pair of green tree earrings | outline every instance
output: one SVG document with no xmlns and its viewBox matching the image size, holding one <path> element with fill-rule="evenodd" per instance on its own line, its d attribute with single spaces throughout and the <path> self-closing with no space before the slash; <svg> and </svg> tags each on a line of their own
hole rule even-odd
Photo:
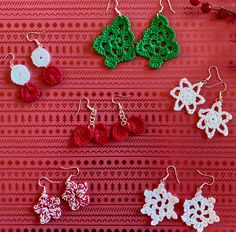
<svg viewBox="0 0 236 232">
<path fill-rule="evenodd" d="M 118 15 L 113 21 L 111 25 L 107 26 L 103 31 L 101 35 L 96 38 L 93 43 L 93 47 L 97 53 L 105 56 L 105 65 L 109 68 L 115 68 L 120 62 L 124 62 L 129 61 L 135 59 L 136 53 L 141 56 L 145 57 L 149 59 L 149 66 L 152 68 L 160 68 L 164 62 L 170 59 L 177 57 L 180 53 L 180 49 L 179 45 L 175 40 L 175 32 L 169 25 L 168 19 L 162 14 L 164 8 L 162 4 L 162 0 L 160 0 L 160 4 L 161 8 L 157 14 L 153 19 L 149 28 L 145 30 L 143 35 L 140 41 L 135 45 L 134 42 L 135 38 L 131 28 L 130 22 L 128 18 L 120 12 L 117 8 L 118 4 L 118 0 L 115 0 L 116 4 L 115 9 Z M 167 0 L 171 11 L 175 13 L 171 6 L 170 2 Z M 110 0 L 108 4 L 107 11 L 109 7 Z"/>
</svg>

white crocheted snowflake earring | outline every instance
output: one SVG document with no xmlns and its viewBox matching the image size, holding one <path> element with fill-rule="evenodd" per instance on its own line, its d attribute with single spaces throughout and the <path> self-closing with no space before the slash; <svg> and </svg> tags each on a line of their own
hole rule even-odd
<svg viewBox="0 0 236 232">
<path fill-rule="evenodd" d="M 58 219 L 61 217 L 62 211 L 61 213 L 60 203 L 60 199 L 57 197 L 49 197 L 46 191 L 46 186 L 40 183 L 43 178 L 51 183 L 61 183 L 52 181 L 45 177 L 41 177 L 38 181 L 38 185 L 42 187 L 43 187 L 43 191 L 39 199 L 37 204 L 33 206 L 34 211 L 39 215 L 41 224 L 45 224 L 49 222 L 52 219 Z"/>
<path fill-rule="evenodd" d="M 54 66 L 50 65 L 51 58 L 50 54 L 47 50 L 43 48 L 42 44 L 36 39 L 34 39 L 30 38 L 30 35 L 36 35 L 38 36 L 45 32 L 28 32 L 26 35 L 27 40 L 31 42 L 32 41 L 36 42 L 36 43 L 38 47 L 32 52 L 31 57 L 33 64 L 38 67 L 43 69 L 43 78 L 46 83 L 51 86 L 54 86 L 60 83 L 62 78 L 62 75 L 58 68 L 57 68 Z"/>
<path fill-rule="evenodd" d="M 198 231 L 196 232 L 202 232 L 209 224 L 213 224 L 215 222 L 219 222 L 220 220 L 219 215 L 218 217 L 214 209 L 214 205 L 216 201 L 215 198 L 211 197 L 209 198 L 205 198 L 202 194 L 202 190 L 205 185 L 213 185 L 215 181 L 215 180 L 214 176 L 212 176 L 204 174 L 197 170 L 198 173 L 203 176 L 210 177 L 212 178 L 212 182 L 210 183 L 205 182 L 198 188 L 196 193 L 194 197 L 190 200 L 185 200 L 184 205 L 184 213 L 181 217 L 184 222 L 189 226 L 194 226 L 192 227 Z"/>
<path fill-rule="evenodd" d="M 73 211 L 78 210 L 82 207 L 84 207 L 88 205 L 90 200 L 88 192 L 88 186 L 87 182 L 83 181 L 81 181 L 77 183 L 71 180 L 72 177 L 74 176 L 78 176 L 79 174 L 79 168 L 77 167 L 71 167 L 67 168 L 61 167 L 61 168 L 66 170 L 73 169 L 77 169 L 77 174 L 75 175 L 70 175 L 67 179 L 65 183 L 66 185 L 66 189 L 62 196 L 62 199 L 68 202 L 68 203 L 70 207 Z"/>
<path fill-rule="evenodd" d="M 207 137 L 211 139 L 215 134 L 216 130 L 217 131 L 221 133 L 225 136 L 228 136 L 228 128 L 226 124 L 233 118 L 231 114 L 225 111 L 222 111 L 223 96 L 221 95 L 227 90 L 227 86 L 226 84 L 221 78 L 217 67 L 215 66 L 211 66 L 209 70 L 212 68 L 215 68 L 220 82 L 210 86 L 204 86 L 207 88 L 211 88 L 221 84 L 225 85 L 223 90 L 219 92 L 219 96 L 215 101 L 215 103 L 210 107 L 212 108 L 204 109 L 200 109 L 198 113 L 198 114 L 200 118 L 197 124 L 197 128 L 204 130 L 207 135 Z"/>
<path fill-rule="evenodd" d="M 141 210 L 141 213 L 150 216 L 152 220 L 150 224 L 154 226 L 156 225 L 160 222 L 164 220 L 165 216 L 168 219 L 177 219 L 178 217 L 175 211 L 174 210 L 174 205 L 179 202 L 179 199 L 166 190 L 165 186 L 165 182 L 169 175 L 168 169 L 171 167 L 174 169 L 177 182 L 180 183 L 177 174 L 176 168 L 173 166 L 168 166 L 166 170 L 167 174 L 160 182 L 160 183 L 156 189 L 150 190 L 146 190 L 144 191 L 145 201 L 146 202 Z"/>
<path fill-rule="evenodd" d="M 193 114 L 196 110 L 198 105 L 201 105 L 205 103 L 205 98 L 201 95 L 200 94 L 201 89 L 208 81 L 211 77 L 211 75 L 207 78 L 197 83 L 193 84 L 186 78 L 181 79 L 178 87 L 176 87 L 170 91 L 170 95 L 176 99 L 174 109 L 175 111 L 179 111 L 183 109 L 185 107 L 187 111 L 188 114 Z"/>
</svg>

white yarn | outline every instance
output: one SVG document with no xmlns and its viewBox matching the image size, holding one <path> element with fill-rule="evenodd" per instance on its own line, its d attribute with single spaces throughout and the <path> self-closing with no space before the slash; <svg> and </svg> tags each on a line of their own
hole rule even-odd
<svg viewBox="0 0 236 232">
<path fill-rule="evenodd" d="M 32 62 L 33 62 L 35 66 L 40 67 L 47 67 L 50 62 L 50 53 L 45 49 L 41 47 L 36 48 L 32 53 L 31 56 Z"/>
<path fill-rule="evenodd" d="M 28 69 L 25 65 L 17 64 L 19 65 L 15 65 L 12 67 L 11 74 L 11 78 L 12 82 L 18 85 L 23 85 L 27 83 L 30 79 L 30 73 Z"/>
</svg>

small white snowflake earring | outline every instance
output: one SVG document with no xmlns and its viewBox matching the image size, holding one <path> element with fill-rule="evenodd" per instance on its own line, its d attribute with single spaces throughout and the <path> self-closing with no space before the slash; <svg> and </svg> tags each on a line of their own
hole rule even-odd
<svg viewBox="0 0 236 232">
<path fill-rule="evenodd" d="M 205 103 L 205 98 L 201 95 L 200 94 L 201 89 L 208 81 L 211 77 L 211 75 L 207 78 L 197 83 L 193 84 L 186 78 L 181 79 L 179 83 L 179 87 L 176 87 L 170 91 L 170 95 L 176 99 L 175 105 L 174 108 L 175 111 L 179 111 L 183 109 L 185 107 L 187 111 L 188 114 L 193 114 L 196 110 L 198 105 L 201 105 Z"/>
<path fill-rule="evenodd" d="M 204 86 L 207 88 L 211 88 L 216 86 L 220 84 L 224 84 L 224 88 L 221 92 L 220 90 L 219 96 L 215 101 L 215 103 L 210 107 L 212 108 L 204 109 L 200 109 L 198 113 L 198 114 L 200 118 L 197 124 L 197 128 L 204 130 L 207 135 L 207 137 L 211 139 L 215 134 L 216 130 L 217 131 L 221 133 L 225 136 L 228 136 L 228 128 L 226 124 L 233 118 L 231 114 L 225 111 L 222 111 L 222 107 L 223 99 L 222 93 L 226 91 L 227 87 L 226 83 L 222 80 L 219 74 L 218 68 L 216 66 L 212 66 L 209 68 L 215 68 L 217 72 L 218 78 L 221 81 L 211 86 Z"/>
<path fill-rule="evenodd" d="M 199 171 L 197 170 L 198 173 L 203 176 L 210 177 L 212 178 L 212 182 L 210 183 L 205 182 L 198 188 L 196 193 L 194 197 L 190 200 L 185 200 L 184 205 L 184 213 L 181 217 L 184 222 L 189 226 L 194 226 L 192 227 L 198 231 L 196 232 L 202 232 L 209 224 L 213 224 L 215 222 L 219 222 L 220 220 L 219 215 L 218 217 L 214 209 L 214 205 L 216 201 L 215 198 L 211 197 L 209 198 L 205 198 L 202 194 L 202 190 L 205 185 L 213 185 L 215 180 L 214 176 L 203 174 Z"/>
<path fill-rule="evenodd" d="M 177 182 L 180 183 L 177 174 L 176 168 L 173 166 L 168 166 L 166 170 L 167 174 L 160 182 L 160 183 L 156 189 L 150 190 L 146 190 L 144 191 L 145 201 L 146 202 L 141 210 L 141 213 L 150 216 L 152 220 L 150 224 L 154 226 L 156 225 L 160 222 L 164 220 L 165 216 L 168 219 L 177 219 L 178 217 L 175 211 L 174 210 L 174 205 L 179 202 L 179 199 L 166 190 L 165 186 L 165 182 L 169 175 L 168 169 L 171 167 L 174 169 Z"/>
<path fill-rule="evenodd" d="M 36 42 L 36 43 L 38 47 L 32 52 L 31 57 L 33 64 L 38 67 L 43 68 L 43 78 L 48 85 L 53 86 L 54 86 L 60 83 L 62 78 L 62 75 L 58 68 L 54 67 L 56 66 L 49 65 L 51 60 L 51 58 L 50 54 L 47 50 L 43 48 L 42 44 L 36 39 L 32 39 L 31 40 L 30 35 L 39 35 L 45 32 L 28 32 L 26 36 L 27 40 L 31 42 L 32 41 Z"/>
<path fill-rule="evenodd" d="M 62 196 L 62 199 L 68 202 L 68 203 L 70 207 L 73 211 L 78 210 L 82 207 L 84 207 L 88 205 L 90 200 L 88 192 L 88 186 L 87 182 L 83 181 L 81 181 L 77 183 L 71 180 L 72 177 L 74 176 L 78 176 L 79 174 L 79 168 L 77 167 L 71 167 L 67 168 L 61 167 L 61 168 L 66 170 L 71 169 L 77 169 L 77 174 L 75 175 L 70 175 L 67 179 L 65 183 L 66 185 L 66 189 Z"/>
<path fill-rule="evenodd" d="M 61 213 L 60 203 L 60 199 L 57 197 L 49 197 L 46 191 L 46 186 L 40 183 L 43 178 L 51 183 L 61 183 L 59 182 L 54 182 L 45 177 L 41 177 L 38 181 L 38 185 L 42 187 L 43 187 L 43 191 L 39 199 L 37 204 L 33 206 L 34 211 L 39 215 L 41 224 L 45 224 L 49 222 L 52 219 L 58 219 L 61 217 L 62 211 Z"/>
</svg>

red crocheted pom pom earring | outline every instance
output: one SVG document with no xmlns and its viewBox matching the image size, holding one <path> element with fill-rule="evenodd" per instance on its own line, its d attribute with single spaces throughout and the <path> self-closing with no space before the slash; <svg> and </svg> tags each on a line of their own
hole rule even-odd
<svg viewBox="0 0 236 232">
<path fill-rule="evenodd" d="M 145 123 L 143 118 L 139 115 L 132 115 L 131 117 L 127 118 L 126 115 L 123 110 L 121 103 L 117 101 L 115 101 L 115 97 L 123 98 L 127 98 L 126 96 L 118 95 L 119 94 L 114 94 L 112 97 L 112 103 L 116 104 L 118 106 L 120 122 L 117 122 L 113 123 L 111 131 L 111 136 L 113 140 L 120 142 L 124 141 L 129 135 L 130 134 L 135 134 L 135 135 L 143 133 L 145 130 Z"/>
<path fill-rule="evenodd" d="M 62 78 L 62 75 L 58 68 L 55 68 L 57 67 L 51 65 L 49 66 L 51 58 L 50 54 L 47 50 L 43 48 L 42 44 L 36 39 L 32 39 L 31 40 L 30 35 L 39 35 L 43 33 L 44 32 L 28 32 L 26 36 L 28 41 L 35 41 L 38 47 L 32 52 L 31 57 L 33 64 L 38 67 L 43 68 L 43 78 L 46 83 L 51 86 L 54 86 L 60 83 Z"/>
<path fill-rule="evenodd" d="M 97 144 L 102 145 L 106 144 L 109 140 L 109 130 L 105 124 L 99 123 L 95 125 L 96 116 L 98 111 L 94 108 L 90 106 L 90 102 L 88 98 L 84 97 L 82 97 L 79 102 L 79 105 L 78 110 L 76 114 L 77 115 L 80 110 L 81 102 L 83 99 L 87 101 L 87 108 L 91 111 L 90 116 L 89 125 L 78 125 L 75 130 L 74 133 L 74 141 L 75 145 L 79 146 L 83 146 L 89 143 L 89 142 L 93 142 Z"/>
<path fill-rule="evenodd" d="M 10 54 L 12 57 L 11 61 L 10 59 L 11 77 L 11 81 L 15 84 L 21 86 L 20 91 L 21 97 L 24 101 L 28 102 L 32 102 L 38 100 L 41 96 L 42 95 L 41 90 L 39 86 L 30 82 L 30 79 L 31 77 L 29 69 L 24 65 L 20 64 L 13 64 L 13 61 L 15 57 L 13 53 L 8 53 L 0 62 L 3 62 Z"/>
</svg>

